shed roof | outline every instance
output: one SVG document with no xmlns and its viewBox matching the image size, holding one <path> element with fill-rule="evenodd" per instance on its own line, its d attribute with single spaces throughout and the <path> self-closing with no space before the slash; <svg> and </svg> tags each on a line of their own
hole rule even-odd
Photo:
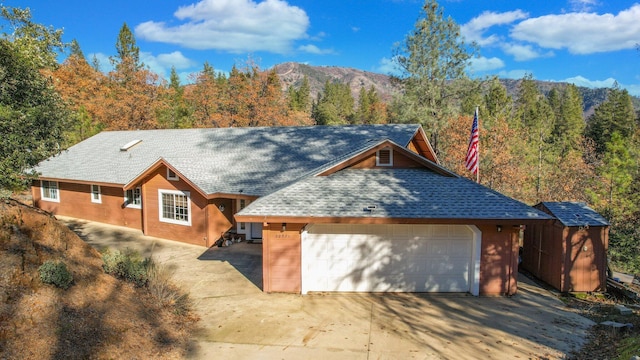
<svg viewBox="0 0 640 360">
<path fill-rule="evenodd" d="M 315 176 L 306 178 L 269 195 L 255 201 L 236 215 L 238 219 L 248 218 L 342 218 L 371 219 L 380 218 L 403 219 L 466 220 L 470 219 L 483 220 L 505 220 L 512 221 L 548 220 L 553 218 L 543 212 L 462 177 L 440 174 L 426 168 L 353 169 L 348 168 L 326 176 Z"/>
<path fill-rule="evenodd" d="M 594 210 L 582 202 L 542 202 L 541 204 L 565 226 L 571 227 L 574 226 L 608 226 L 609 224 L 607 220 Z"/>
<path fill-rule="evenodd" d="M 73 146 L 60 154 L 40 163 L 35 169 L 44 178 L 126 185 L 159 160 L 163 159 L 207 194 L 224 193 L 262 196 L 291 183 L 345 157 L 386 138 L 405 147 L 420 128 L 417 124 L 391 124 L 387 125 L 278 127 L 143 130 L 139 131 L 111 131 L 103 132 Z"/>
</svg>

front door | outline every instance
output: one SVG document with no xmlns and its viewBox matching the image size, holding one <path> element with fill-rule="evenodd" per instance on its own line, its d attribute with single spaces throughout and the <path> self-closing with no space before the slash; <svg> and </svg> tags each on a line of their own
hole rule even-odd
<svg viewBox="0 0 640 360">
<path fill-rule="evenodd" d="M 262 234 L 263 224 L 261 223 L 250 223 L 250 226 L 251 230 L 250 235 L 251 239 L 262 239 Z"/>
</svg>

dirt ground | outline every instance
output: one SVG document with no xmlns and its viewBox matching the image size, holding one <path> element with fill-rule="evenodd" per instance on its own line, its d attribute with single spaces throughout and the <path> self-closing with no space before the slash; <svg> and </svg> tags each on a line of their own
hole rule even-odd
<svg viewBox="0 0 640 360">
<path fill-rule="evenodd" d="M 158 306 L 154 298 L 143 288 L 138 288 L 104 273 L 100 254 L 57 220 L 49 215 L 10 201 L 1 200 L 0 205 L 0 292 L 0 359 L 112 359 L 116 358 L 143 359 L 166 359 L 183 358 L 194 346 L 191 335 L 195 328 L 197 317 L 192 313 L 178 316 L 168 308 Z M 69 289 L 65 290 L 41 282 L 37 268 L 48 260 L 61 260 L 66 264 L 73 276 L 74 281 Z"/>
</svg>

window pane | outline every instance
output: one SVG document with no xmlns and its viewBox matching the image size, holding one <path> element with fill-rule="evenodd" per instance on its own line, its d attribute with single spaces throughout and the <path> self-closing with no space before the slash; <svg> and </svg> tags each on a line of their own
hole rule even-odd
<svg viewBox="0 0 640 360">
<path fill-rule="evenodd" d="M 49 199 L 55 200 L 58 198 L 57 193 L 57 183 L 52 181 L 42 181 L 43 197 Z"/>
<path fill-rule="evenodd" d="M 174 204 L 174 198 L 173 194 L 164 194 L 163 192 L 162 196 L 163 212 L 163 218 L 170 219 L 175 219 Z"/>
<path fill-rule="evenodd" d="M 135 205 L 141 205 L 141 189 L 138 187 L 133 190 L 132 203 Z"/>
</svg>

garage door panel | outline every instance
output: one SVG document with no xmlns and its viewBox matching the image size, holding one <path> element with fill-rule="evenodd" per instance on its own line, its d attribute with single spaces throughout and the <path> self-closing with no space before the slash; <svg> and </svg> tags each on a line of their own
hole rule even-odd
<svg viewBox="0 0 640 360">
<path fill-rule="evenodd" d="M 333 224 L 313 224 L 308 227 L 306 235 L 302 238 L 303 276 L 303 288 L 307 291 L 356 291 L 465 292 L 470 291 L 469 284 L 470 264 L 472 253 L 473 233 L 467 226 L 451 225 L 357 225 Z"/>
</svg>

